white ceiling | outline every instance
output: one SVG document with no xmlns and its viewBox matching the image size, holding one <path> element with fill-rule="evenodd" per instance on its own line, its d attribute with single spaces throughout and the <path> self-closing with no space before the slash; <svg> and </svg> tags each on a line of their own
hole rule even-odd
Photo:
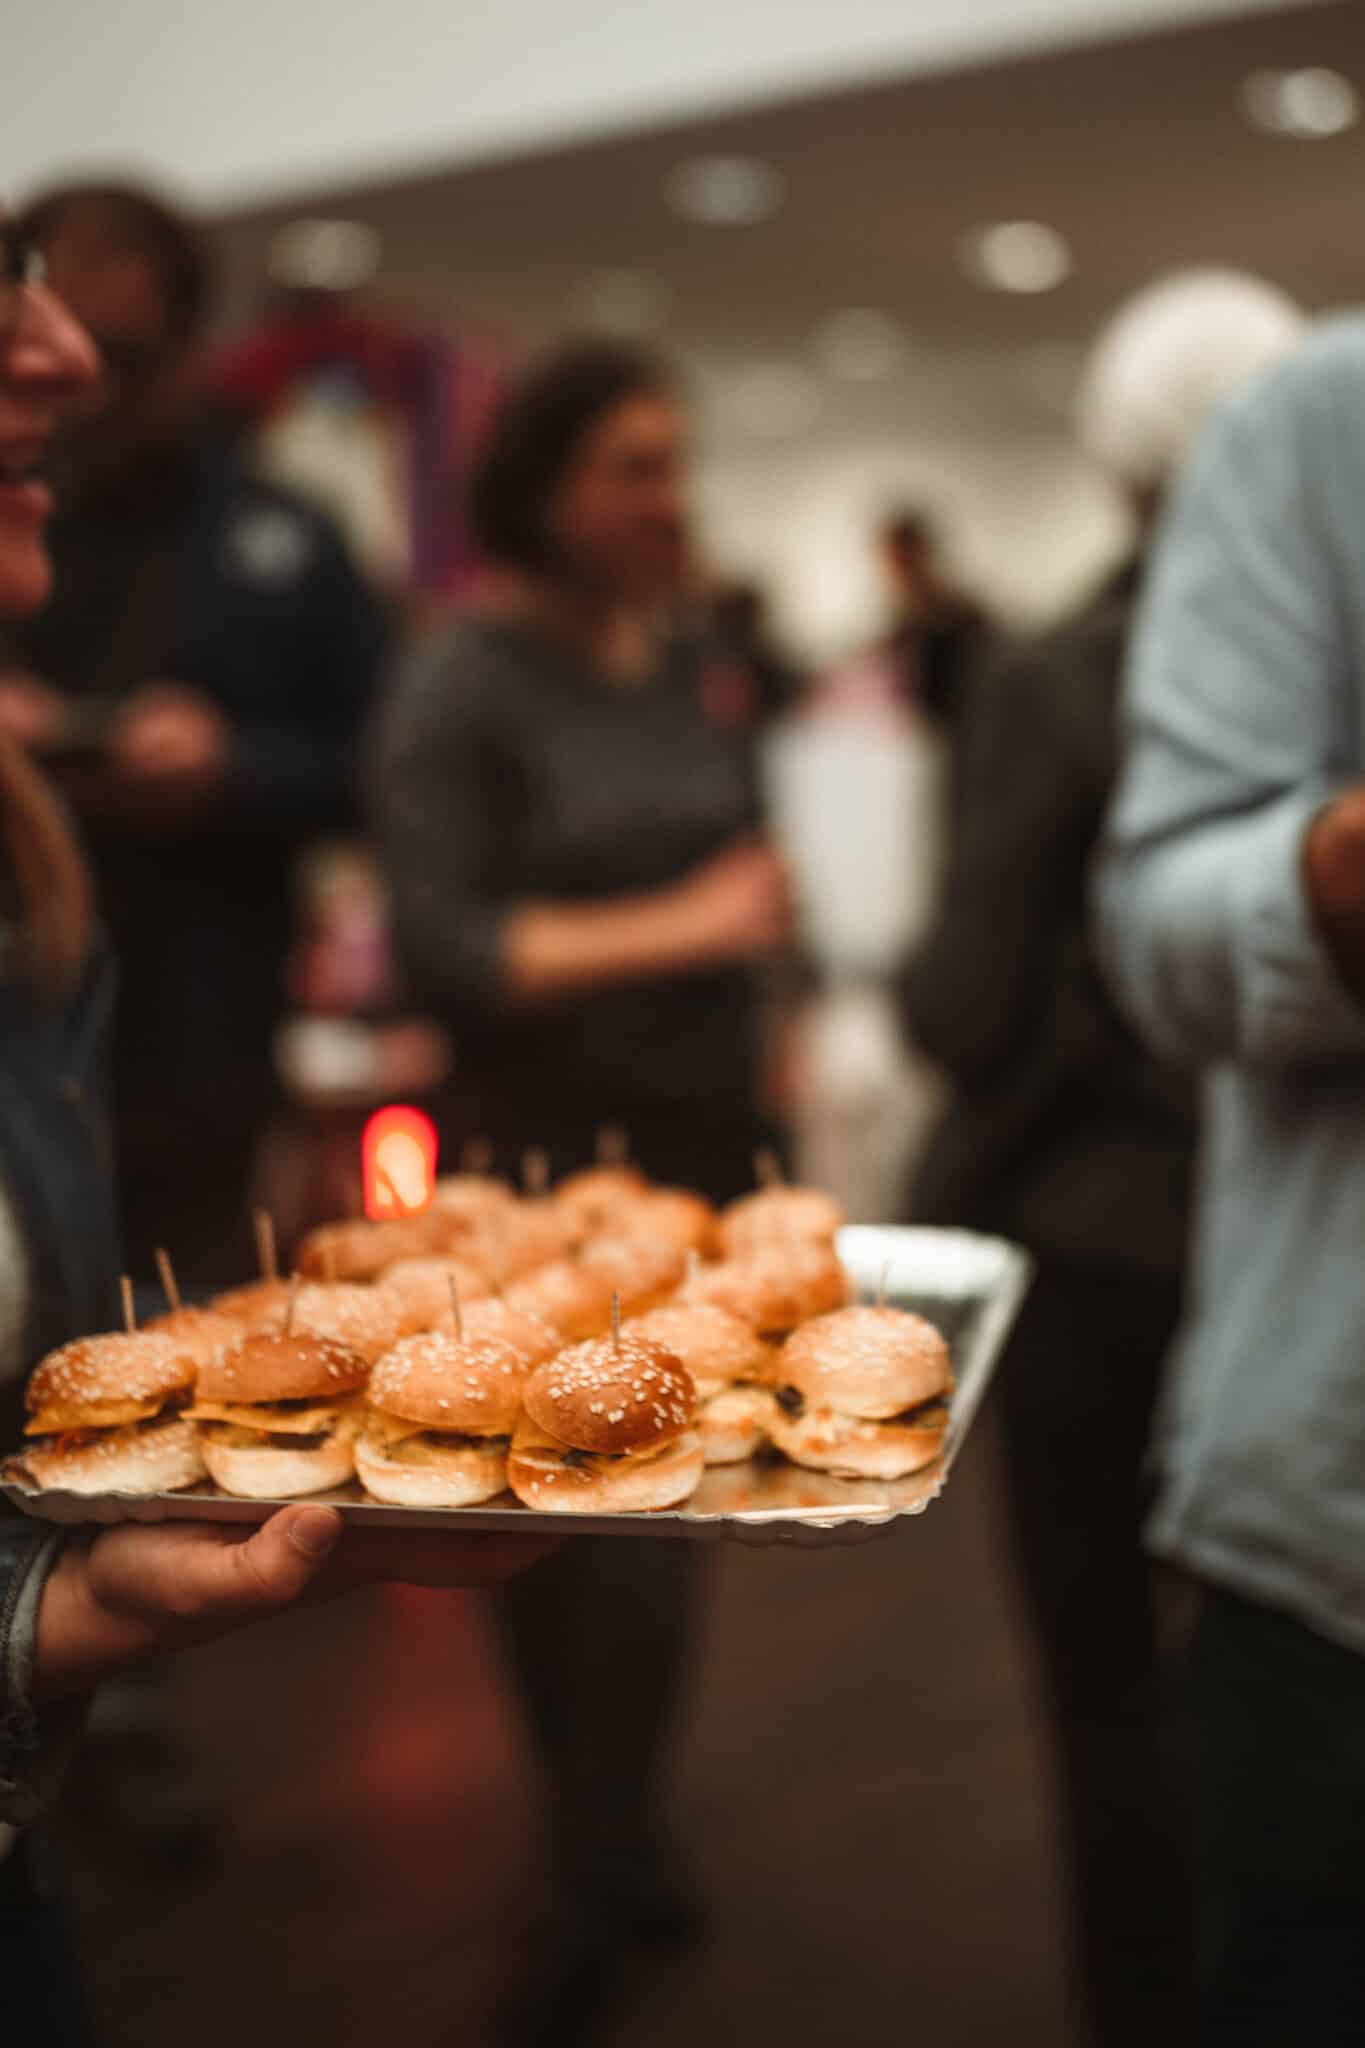
<svg viewBox="0 0 1365 2048">
<path fill-rule="evenodd" d="M 0 138 L 0 189 L 18 190 L 77 160 L 152 174 L 214 207 L 424 167 L 477 161 L 554 140 L 604 133 L 794 93 L 1203 19 L 1251 14 L 1284 0 L 838 0 L 481 0 L 151 0 L 14 0 L 3 30 L 4 123 Z"/>
</svg>

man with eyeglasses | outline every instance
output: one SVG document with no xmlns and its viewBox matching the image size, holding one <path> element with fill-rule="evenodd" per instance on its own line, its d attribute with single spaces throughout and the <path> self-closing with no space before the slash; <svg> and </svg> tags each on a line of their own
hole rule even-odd
<svg viewBox="0 0 1365 2048">
<path fill-rule="evenodd" d="M 153 196 L 127 187 L 59 189 L 29 204 L 8 233 L 10 284 L 36 262 L 99 345 L 103 379 L 77 408 L 57 451 L 58 510 L 51 527 L 55 596 L 40 613 L 0 633 L 0 724 L 43 758 L 82 822 L 121 965 L 123 993 L 114 1063 L 118 1148 L 130 1263 L 146 1274 L 156 1245 L 168 1241 L 191 1289 L 228 1280 L 246 1258 L 243 1219 L 253 1151 L 275 1095 L 270 1053 L 289 938 L 291 868 L 302 843 L 347 821 L 353 749 L 385 648 L 385 621 L 326 517 L 248 472 L 196 402 L 196 361 L 212 282 L 201 242 L 189 225 Z"/>
</svg>

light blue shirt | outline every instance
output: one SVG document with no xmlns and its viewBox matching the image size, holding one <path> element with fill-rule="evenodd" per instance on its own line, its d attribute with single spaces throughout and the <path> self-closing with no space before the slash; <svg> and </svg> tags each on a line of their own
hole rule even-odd
<svg viewBox="0 0 1365 2048">
<path fill-rule="evenodd" d="M 1338 788 L 1365 776 L 1365 317 L 1332 322 L 1218 417 L 1189 470 L 1157 551 L 1133 649 L 1126 710 L 1129 750 L 1097 883 L 1101 939 L 1121 1001 L 1157 1050 L 1200 1064 L 1208 1076 L 1193 1302 L 1179 1350 L 1159 1450 L 1162 1484 L 1151 1531 L 1154 1547 L 1219 1585 L 1288 1611 L 1326 1635 L 1365 1652 L 1365 1012 L 1340 984 L 1316 931 L 1301 879 L 1305 828 Z"/>
</svg>

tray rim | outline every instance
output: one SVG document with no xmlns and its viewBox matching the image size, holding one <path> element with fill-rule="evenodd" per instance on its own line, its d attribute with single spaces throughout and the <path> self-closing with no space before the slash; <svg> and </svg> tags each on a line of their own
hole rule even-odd
<svg viewBox="0 0 1365 2048">
<path fill-rule="evenodd" d="M 996 1266 L 995 1282 L 982 1292 L 983 1305 L 969 1357 L 959 1370 L 943 1456 L 913 1479 L 920 1485 L 910 1502 L 843 1499 L 818 1506 L 696 1512 L 687 1507 L 659 1512 L 592 1515 L 544 1512 L 493 1504 L 451 1509 L 416 1509 L 322 1493 L 303 1497 L 316 1504 L 337 1506 L 347 1522 L 355 1526 L 418 1529 L 458 1528 L 466 1533 L 526 1533 L 530 1528 L 555 1536 L 605 1535 L 819 1547 L 860 1542 L 921 1514 L 940 1496 L 972 1427 L 1032 1278 L 1035 1263 L 1022 1247 L 996 1235 L 919 1225 L 850 1224 L 839 1233 L 838 1249 L 859 1294 L 875 1287 L 878 1270 L 933 1248 Z M 258 1525 L 290 1500 L 260 1500 L 198 1492 L 151 1495 L 78 1493 L 60 1489 L 36 1489 L 6 1477 L 0 1464 L 0 1493 L 27 1516 L 65 1527 L 182 1520 Z M 873 1482 L 830 1482 L 846 1486 Z"/>
</svg>

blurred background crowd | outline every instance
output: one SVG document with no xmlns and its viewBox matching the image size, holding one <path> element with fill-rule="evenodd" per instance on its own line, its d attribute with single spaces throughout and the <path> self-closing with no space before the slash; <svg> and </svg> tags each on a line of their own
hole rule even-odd
<svg viewBox="0 0 1365 2048">
<path fill-rule="evenodd" d="M 1153 1424 L 1186 1290 L 1201 1103 L 1190 1069 L 1146 1050 L 1100 973 L 1089 878 L 1121 762 L 1119 694 L 1151 547 L 1210 417 L 1362 294 L 1365 20 L 1356 1 L 884 8 L 664 7 L 628 20 L 540 6 L 471 26 L 414 3 L 165 14 L 148 0 L 91 23 L 60 121 L 43 96 L 73 63 L 61 6 L 5 30 L 0 183 L 106 370 L 63 444 L 52 601 L 0 633 L 0 725 L 44 761 L 80 823 L 122 973 L 114 1088 L 128 1262 L 142 1283 L 168 1243 L 187 1293 L 208 1293 L 250 1270 L 252 1208 L 268 1207 L 283 1242 L 355 1206 L 361 1126 L 386 1101 L 427 1107 L 449 1166 L 475 1156 L 515 1179 L 531 1146 L 567 1172 L 615 1125 L 648 1171 L 728 1200 L 767 1146 L 865 1220 L 975 1226 L 1022 1242 L 1038 1273 L 989 1415 L 939 1508 L 860 1551 L 575 1555 L 503 1596 L 496 1631 L 472 1595 L 378 1591 L 186 1657 L 155 1684 L 111 1692 L 72 1784 L 62 1841 L 101 2040 L 119 2044 L 354 2042 L 740 2042 L 879 2048 L 920 2029 L 955 2044 L 1193 2041 L 1192 1752 L 1182 1679 L 1190 1592 L 1141 1547 Z"/>
</svg>

